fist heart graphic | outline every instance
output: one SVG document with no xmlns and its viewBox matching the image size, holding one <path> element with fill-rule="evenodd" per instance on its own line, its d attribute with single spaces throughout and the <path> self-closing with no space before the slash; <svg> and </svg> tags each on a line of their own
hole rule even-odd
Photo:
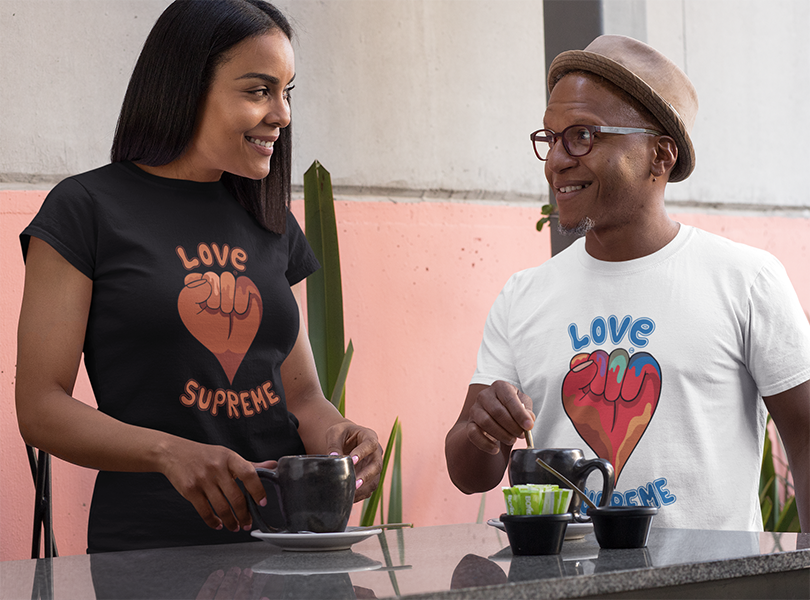
<svg viewBox="0 0 810 600">
<path fill-rule="evenodd" d="M 258 289 L 251 279 L 245 276 L 235 277 L 231 272 L 224 272 L 220 275 L 212 272 L 203 274 L 195 273 L 185 276 L 185 286 L 178 296 L 178 311 L 183 322 L 191 334 L 216 356 L 231 383 L 258 330 L 262 317 L 262 301 Z"/>
<path fill-rule="evenodd" d="M 617 482 L 625 464 L 647 428 L 657 407 L 661 389 L 661 369 L 654 357 L 644 352 L 636 354 L 631 358 L 625 349 L 616 349 L 609 355 L 603 350 L 575 355 L 570 361 L 570 369 L 563 382 L 562 391 L 563 407 L 580 435 L 599 457 L 609 460 L 613 464 Z"/>
</svg>

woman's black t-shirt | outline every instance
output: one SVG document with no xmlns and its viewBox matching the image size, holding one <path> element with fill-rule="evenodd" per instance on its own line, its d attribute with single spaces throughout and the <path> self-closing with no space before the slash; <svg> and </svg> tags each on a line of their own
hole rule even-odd
<svg viewBox="0 0 810 600">
<path fill-rule="evenodd" d="M 202 183 L 153 177 L 130 162 L 116 163 L 64 180 L 50 192 L 33 222 L 20 234 L 24 256 L 31 235 L 46 241 L 94 284 L 84 346 L 84 360 L 99 410 L 125 423 L 155 429 L 195 441 L 228 447 L 250 461 L 261 461 L 304 452 L 294 415 L 288 412 L 279 368 L 293 347 L 299 328 L 299 312 L 290 287 L 320 267 L 294 217 L 289 213 L 285 235 L 264 231 L 219 182 Z M 246 532 L 213 531 L 162 474 L 100 472 L 96 480 L 88 530 L 89 552 L 242 541 L 251 539 Z"/>
</svg>

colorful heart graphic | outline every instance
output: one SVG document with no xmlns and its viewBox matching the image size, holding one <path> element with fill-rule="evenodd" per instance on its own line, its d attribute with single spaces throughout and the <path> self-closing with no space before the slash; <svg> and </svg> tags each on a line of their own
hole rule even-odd
<svg viewBox="0 0 810 600">
<path fill-rule="evenodd" d="M 258 330 L 262 317 L 262 304 L 260 292 L 251 279 L 245 276 L 235 277 L 231 272 L 224 272 L 220 275 L 213 272 L 203 274 L 195 273 L 185 276 L 185 286 L 178 296 L 178 311 L 183 322 L 191 334 L 216 356 L 231 383 Z"/>
<path fill-rule="evenodd" d="M 570 369 L 563 382 L 562 391 L 563 407 L 580 435 L 596 454 L 612 463 L 618 480 L 623 468 L 651 421 L 659 400 L 662 379 L 660 366 L 652 355 L 644 352 L 638 353 L 631 358 L 625 349 L 616 349 L 609 355 L 603 350 L 575 355 L 570 361 Z"/>
</svg>

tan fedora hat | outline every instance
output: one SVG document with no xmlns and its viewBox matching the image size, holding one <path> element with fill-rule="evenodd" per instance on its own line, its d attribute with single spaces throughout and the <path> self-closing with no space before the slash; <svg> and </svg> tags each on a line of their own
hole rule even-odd
<svg viewBox="0 0 810 600">
<path fill-rule="evenodd" d="M 648 45 L 629 37 L 617 35 L 604 35 L 598 37 L 583 50 L 574 50 L 561 53 L 553 61 L 548 72 L 548 86 L 550 92 L 562 76 L 571 71 L 587 71 L 600 75 L 628 93 L 642 103 L 659 121 L 666 131 L 676 142 L 678 149 L 678 160 L 669 178 L 670 182 L 682 181 L 690 175 L 695 165 L 695 152 L 689 134 L 693 126 L 698 108 L 697 92 L 686 74 L 664 55 Z"/>
</svg>

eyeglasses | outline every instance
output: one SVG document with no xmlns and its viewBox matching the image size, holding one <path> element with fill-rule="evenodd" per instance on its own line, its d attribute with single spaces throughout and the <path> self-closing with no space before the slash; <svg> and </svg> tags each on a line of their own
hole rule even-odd
<svg viewBox="0 0 810 600">
<path fill-rule="evenodd" d="M 548 129 L 541 129 L 534 132 L 530 136 L 533 143 L 534 152 L 539 160 L 546 161 L 549 153 L 558 139 L 562 139 L 564 149 L 571 157 L 582 157 L 592 151 L 595 133 L 624 134 L 642 133 L 659 136 L 664 134 L 657 131 L 643 128 L 579 125 L 573 125 L 564 129 L 560 134 Z"/>
</svg>

